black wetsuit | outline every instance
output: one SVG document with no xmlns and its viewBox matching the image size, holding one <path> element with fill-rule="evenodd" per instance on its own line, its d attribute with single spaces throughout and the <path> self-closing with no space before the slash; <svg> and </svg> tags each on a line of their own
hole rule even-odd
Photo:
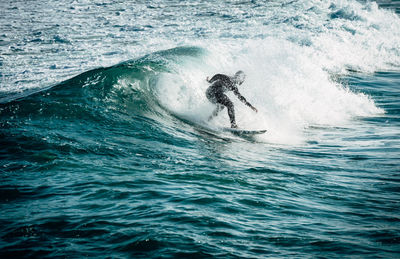
<svg viewBox="0 0 400 259">
<path fill-rule="evenodd" d="M 235 117 L 234 106 L 232 102 L 224 92 L 230 91 L 234 91 L 233 92 L 238 98 L 241 101 L 253 109 L 253 107 L 239 92 L 235 82 L 229 77 L 225 75 L 221 74 L 216 74 L 208 81 L 212 85 L 206 90 L 206 95 L 209 101 L 215 104 L 217 104 L 217 108 L 213 112 L 212 116 L 216 116 L 224 107 L 227 107 L 230 120 L 231 124 L 231 127 L 237 127 L 236 124 Z"/>
</svg>

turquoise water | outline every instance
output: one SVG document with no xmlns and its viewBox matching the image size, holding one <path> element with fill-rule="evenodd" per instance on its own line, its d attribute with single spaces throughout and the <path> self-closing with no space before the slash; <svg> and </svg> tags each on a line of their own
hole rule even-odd
<svg viewBox="0 0 400 259">
<path fill-rule="evenodd" d="M 369 2 L 343 1 L 299 1 L 261 2 L 215 1 L 141 1 L 130 3 L 120 1 L 2 2 L 0 6 L 4 13 L 0 18 L 0 175 L 0 254 L 2 258 L 34 257 L 51 258 L 111 257 L 116 258 L 334 258 L 341 257 L 372 258 L 398 258 L 400 251 L 400 50 L 400 24 L 397 1 Z M 253 137 L 242 137 L 218 130 L 229 125 L 228 114 L 222 113 L 212 121 L 206 122 L 213 108 L 204 95 L 207 85 L 205 78 L 216 73 L 234 74 L 239 69 L 246 71 L 247 77 L 240 91 L 260 112 L 255 113 L 233 98 L 239 127 L 251 129 L 267 129 L 268 133 Z"/>
</svg>

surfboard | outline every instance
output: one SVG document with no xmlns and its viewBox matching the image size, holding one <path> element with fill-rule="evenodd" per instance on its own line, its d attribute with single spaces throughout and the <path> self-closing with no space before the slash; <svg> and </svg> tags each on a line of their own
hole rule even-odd
<svg viewBox="0 0 400 259">
<path fill-rule="evenodd" d="M 190 118 L 185 118 L 187 117 L 177 114 L 170 113 L 172 115 L 178 119 L 188 124 L 193 126 L 197 131 L 216 137 L 225 139 L 227 136 L 223 133 L 221 137 L 221 131 L 224 132 L 228 132 L 234 135 L 241 137 L 247 137 L 251 138 L 253 136 L 267 132 L 267 130 L 253 130 L 224 127 L 222 127 L 210 126 L 207 122 L 203 121 L 196 120 L 194 121 Z"/>
<path fill-rule="evenodd" d="M 239 135 L 244 135 L 249 136 L 253 135 L 262 134 L 268 131 L 266 130 L 249 130 L 234 128 L 223 128 L 223 131 L 231 132 L 231 133 Z"/>
</svg>

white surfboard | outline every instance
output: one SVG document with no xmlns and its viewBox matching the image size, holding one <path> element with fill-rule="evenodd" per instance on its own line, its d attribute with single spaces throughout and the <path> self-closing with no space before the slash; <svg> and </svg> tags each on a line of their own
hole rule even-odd
<svg viewBox="0 0 400 259">
<path fill-rule="evenodd" d="M 249 136 L 253 135 L 262 134 L 267 132 L 267 130 L 249 130 L 234 128 L 223 128 L 223 131 L 231 132 L 231 133 L 239 135 L 245 135 Z"/>
</svg>

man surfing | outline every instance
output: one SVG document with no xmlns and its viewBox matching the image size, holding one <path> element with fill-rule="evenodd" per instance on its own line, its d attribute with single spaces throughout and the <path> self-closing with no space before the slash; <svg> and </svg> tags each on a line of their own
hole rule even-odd
<svg viewBox="0 0 400 259">
<path fill-rule="evenodd" d="M 239 92 L 237 86 L 242 84 L 245 79 L 245 75 L 243 71 L 237 71 L 233 77 L 221 74 L 215 74 L 210 80 L 207 76 L 207 81 L 211 84 L 206 91 L 206 96 L 209 101 L 217 106 L 209 118 L 209 120 L 218 115 L 219 111 L 220 111 L 227 107 L 229 118 L 230 118 L 231 128 L 237 128 L 237 123 L 236 125 L 234 106 L 232 102 L 224 92 L 232 91 L 238 98 L 241 101 L 257 113 L 259 111 L 247 101 Z"/>
</svg>

